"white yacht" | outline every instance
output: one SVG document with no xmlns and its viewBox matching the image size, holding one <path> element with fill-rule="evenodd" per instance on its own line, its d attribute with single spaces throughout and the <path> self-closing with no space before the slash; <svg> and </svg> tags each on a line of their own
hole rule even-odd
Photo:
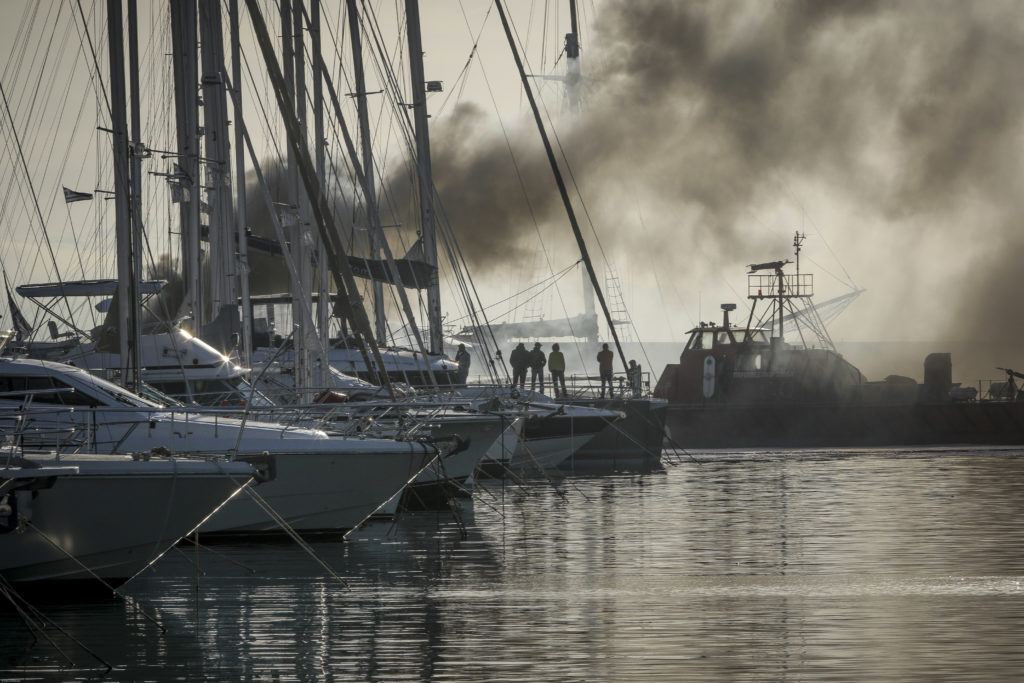
<svg viewBox="0 0 1024 683">
<path fill-rule="evenodd" d="M 301 533 L 352 529 L 414 478 L 438 453 L 438 447 L 428 442 L 329 435 L 323 431 L 252 421 L 191 408 L 163 406 L 77 368 L 53 362 L 18 358 L 2 358 L 0 362 L 0 428 L 16 436 L 19 445 L 77 452 L 126 453 L 150 452 L 188 455 L 229 454 L 233 459 L 258 462 L 272 454 L 276 476 L 258 492 L 280 519 L 249 498 L 236 498 L 202 526 L 204 532 L 253 532 L 280 531 L 281 520 Z"/>
<path fill-rule="evenodd" d="M 234 495 L 255 478 L 255 469 L 250 463 L 176 458 L 139 459 L 126 455 L 65 454 L 31 454 L 9 449 L 0 454 L 0 574 L 7 580 L 21 582 L 60 579 L 102 579 L 109 583 L 122 583 L 157 560 L 180 539 L 190 533 Z"/>
</svg>

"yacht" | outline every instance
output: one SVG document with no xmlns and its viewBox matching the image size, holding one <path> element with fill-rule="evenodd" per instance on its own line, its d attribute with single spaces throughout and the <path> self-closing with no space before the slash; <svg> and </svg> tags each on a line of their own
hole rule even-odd
<svg viewBox="0 0 1024 683">
<path fill-rule="evenodd" d="M 188 455 L 229 454 L 232 459 L 259 463 L 273 456 L 275 478 L 259 491 L 266 504 L 248 498 L 235 498 L 202 526 L 203 533 L 280 532 L 283 523 L 301 532 L 329 532 L 354 528 L 408 483 L 441 452 L 448 452 L 455 443 L 424 439 L 402 441 L 358 436 L 330 435 L 324 431 L 249 420 L 204 409 L 164 405 L 74 367 L 47 361 L 9 357 L 0 359 L 0 428 L 15 435 L 19 446 L 54 449 L 60 452 L 141 453 Z"/>
<path fill-rule="evenodd" d="M 101 579 L 110 584 L 121 584 L 147 567 L 234 496 L 259 475 L 252 464 L 218 459 L 154 458 L 146 460 L 128 455 L 30 453 L 10 448 L 0 454 L 0 576 L 15 583 L 59 579 Z"/>
</svg>

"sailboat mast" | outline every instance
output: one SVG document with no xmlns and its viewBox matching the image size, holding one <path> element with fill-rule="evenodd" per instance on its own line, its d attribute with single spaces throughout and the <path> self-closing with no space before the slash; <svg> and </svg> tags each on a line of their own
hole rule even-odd
<svg viewBox="0 0 1024 683">
<path fill-rule="evenodd" d="M 540 112 L 519 53 L 501 0 L 494 0 L 529 102 L 558 188 L 584 263 L 609 327 L 625 371 L 629 371 L 625 355 L 595 272 L 560 170 L 541 117 Z"/>
<path fill-rule="evenodd" d="M 197 88 L 198 80 L 197 61 L 196 0 L 169 0 L 171 21 L 177 138 L 176 182 L 181 189 L 180 218 L 181 244 L 181 269 L 185 290 L 185 309 L 192 313 L 194 332 L 198 334 L 206 322 L 200 249 L 200 183 Z"/>
<path fill-rule="evenodd" d="M 441 325 L 440 294 L 439 288 L 433 187 L 424 72 L 422 45 L 419 18 L 418 0 L 405 0 L 408 37 L 412 99 L 416 139 L 416 162 L 418 174 L 423 252 L 425 261 L 431 268 L 431 274 L 427 289 L 427 298 L 429 330 L 429 352 L 435 354 L 443 353 L 443 331 Z"/>
<path fill-rule="evenodd" d="M 378 242 L 383 251 L 391 282 L 395 287 L 399 301 L 414 338 L 417 349 L 426 355 L 427 351 L 400 274 L 389 245 L 383 234 L 374 186 L 368 179 L 372 173 L 372 149 L 369 160 L 370 168 L 364 171 L 343 114 L 336 90 L 328 72 L 324 68 L 322 72 L 333 109 L 358 183 L 363 192 L 369 215 L 371 229 L 378 237 Z M 439 386 L 429 362 L 426 367 L 432 385 Z"/>
<path fill-rule="evenodd" d="M 250 367 L 252 352 L 252 314 L 249 281 L 249 269 L 247 249 L 247 228 L 245 159 L 243 115 L 241 91 L 241 69 L 239 13 L 238 0 L 229 0 L 229 13 L 232 60 L 232 84 L 236 91 L 233 98 L 235 155 L 235 180 L 237 255 L 239 276 L 238 281 L 241 307 L 240 359 L 243 367 Z"/>
<path fill-rule="evenodd" d="M 120 0 L 108 0 L 108 37 L 111 90 L 112 129 L 111 133 L 115 182 L 115 228 L 117 247 L 118 295 L 118 343 L 120 379 L 123 386 L 134 390 L 138 385 L 139 362 L 137 339 L 137 318 L 132 314 L 133 302 L 137 300 L 134 282 L 132 247 L 132 226 L 130 200 L 128 126 L 126 112 L 127 105 L 125 87 L 123 34 L 121 4 Z"/>
<path fill-rule="evenodd" d="M 314 131 L 316 174 L 319 181 L 321 194 L 326 195 L 326 146 L 324 120 L 324 109 L 320 21 L 320 0 L 311 0 L 308 20 L 312 57 Z M 321 356 L 318 367 L 318 385 L 324 387 L 330 386 L 329 352 L 330 344 L 330 309 L 329 274 L 327 266 L 327 253 L 322 239 L 318 239 L 316 253 L 318 298 L 317 313 L 317 328 L 319 335 Z"/>
<path fill-rule="evenodd" d="M 141 207 L 142 199 L 142 170 L 141 165 L 144 147 L 141 141 L 141 106 L 139 76 L 138 17 L 136 0 L 129 0 L 127 4 L 128 12 L 128 32 L 129 54 L 128 67 L 130 92 L 131 140 L 129 151 L 131 162 L 131 191 L 132 279 L 129 284 L 130 304 L 127 314 L 131 317 L 130 329 L 132 354 L 131 363 L 133 370 L 130 387 L 137 390 L 141 379 L 141 306 L 139 296 L 139 286 L 143 276 L 142 261 L 143 228 Z"/>
<path fill-rule="evenodd" d="M 380 258 L 382 238 L 376 204 L 375 183 L 373 168 L 373 155 L 370 134 L 365 76 L 362 55 L 362 44 L 358 10 L 356 0 L 347 0 L 347 9 L 349 22 L 356 90 L 355 95 L 358 113 L 359 132 L 361 145 L 362 166 L 366 175 L 364 190 L 370 240 L 370 258 L 375 260 Z M 386 340 L 387 334 L 382 281 L 373 280 L 373 292 L 375 333 L 378 340 Z"/>
<path fill-rule="evenodd" d="M 286 92 L 284 76 L 275 58 L 269 33 L 257 0 L 246 0 L 246 4 L 281 114 L 284 120 L 289 148 L 296 156 L 301 178 L 310 200 L 313 213 L 321 238 L 324 242 L 338 294 L 337 303 L 339 309 L 352 323 L 364 362 L 373 379 L 387 388 L 390 396 L 394 398 L 394 392 L 378 347 L 375 343 L 363 303 L 358 291 L 344 247 L 334 228 L 335 224 L 326 200 L 320 192 L 313 164 L 304 140 L 300 134 L 299 123 Z"/>
<path fill-rule="evenodd" d="M 202 43 L 202 85 L 205 128 L 204 141 L 204 158 L 206 165 L 209 191 L 210 217 L 209 251 L 211 320 L 229 318 L 231 334 L 238 331 L 237 308 L 235 227 L 231 182 L 231 166 L 225 85 L 225 69 L 220 4 L 219 0 L 199 0 L 200 35 Z"/>
<path fill-rule="evenodd" d="M 566 75 L 564 79 L 566 103 L 569 111 L 574 115 L 578 115 L 582 109 L 579 94 L 579 84 L 581 79 L 580 46 L 576 0 L 570 0 L 570 14 L 571 32 L 565 36 L 566 70 Z M 584 272 L 582 276 L 582 289 L 584 305 L 584 311 L 587 321 L 593 321 L 593 332 L 588 338 L 588 342 L 593 343 L 597 342 L 598 329 L 596 316 L 594 287 L 588 273 Z"/>
</svg>

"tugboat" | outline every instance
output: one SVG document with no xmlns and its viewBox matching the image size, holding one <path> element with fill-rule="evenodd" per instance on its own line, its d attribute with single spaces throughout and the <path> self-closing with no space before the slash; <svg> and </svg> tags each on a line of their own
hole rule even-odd
<svg viewBox="0 0 1024 683">
<path fill-rule="evenodd" d="M 689 338 L 677 364 L 666 365 L 653 394 L 668 401 L 666 435 L 670 446 L 693 448 L 893 446 L 955 444 L 1024 444 L 1024 402 L 1016 390 L 979 398 L 975 389 L 953 385 L 951 353 L 930 353 L 924 360 L 924 383 L 892 374 L 882 381 L 869 381 L 836 351 L 813 304 L 813 275 L 799 273 L 800 234 L 796 238 L 797 273 L 784 273 L 789 260 L 752 264 L 748 276 L 748 298 L 753 303 L 746 325 L 738 326 L 729 321 L 736 304 L 722 304 L 722 323 L 702 323 L 689 331 Z M 784 332 L 789 331 L 795 341 L 788 342 Z"/>
</svg>

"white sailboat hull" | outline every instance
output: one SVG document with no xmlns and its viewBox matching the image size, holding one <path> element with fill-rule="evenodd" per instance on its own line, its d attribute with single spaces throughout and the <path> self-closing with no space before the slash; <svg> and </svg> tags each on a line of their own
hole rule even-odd
<svg viewBox="0 0 1024 683">
<path fill-rule="evenodd" d="M 147 567 L 192 530 L 251 479 L 253 469 L 247 463 L 192 461 L 179 459 L 144 462 L 135 461 L 129 456 L 93 455 L 66 455 L 57 460 L 52 456 L 28 458 L 37 464 L 59 469 L 76 468 L 77 472 L 54 477 L 51 489 L 16 491 L 18 514 L 24 520 L 20 528 L 0 534 L 0 573 L 8 580 L 21 582 L 57 579 L 89 579 L 98 576 L 110 582 L 120 583 Z M 0 459 L 0 481 L 4 476 L 3 463 Z M 22 472 L 46 472 L 41 468 Z"/>
<path fill-rule="evenodd" d="M 420 443 L 379 440 L 366 440 L 358 443 L 366 446 L 360 450 L 280 453 L 275 454 L 276 478 L 260 487 L 256 493 L 294 530 L 305 533 L 345 531 L 356 527 L 398 492 L 435 458 L 435 449 Z M 201 527 L 200 533 L 239 533 L 284 532 L 280 522 L 249 496 L 238 496 L 226 505 Z"/>
</svg>

